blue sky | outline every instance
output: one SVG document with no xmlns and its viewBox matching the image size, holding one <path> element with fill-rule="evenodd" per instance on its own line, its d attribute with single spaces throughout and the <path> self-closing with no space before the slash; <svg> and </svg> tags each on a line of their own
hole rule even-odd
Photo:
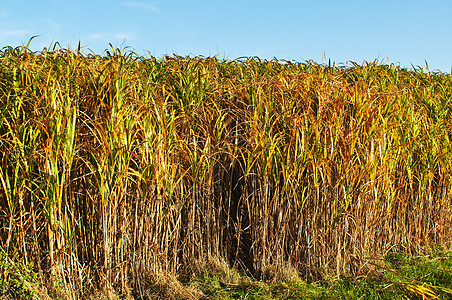
<svg viewBox="0 0 452 300">
<path fill-rule="evenodd" d="M 232 0 L 227 1 L 203 0 L 186 1 L 178 0 L 155 1 L 137 0 L 80 0 L 74 1 L 56 0 L 24 1 L 2 1 L 0 8 L 0 47 L 7 46 L 15 47 L 27 42 L 32 35 L 40 35 L 30 43 L 33 50 L 41 50 L 57 41 L 64 47 L 76 48 L 79 38 L 86 54 L 90 49 L 99 54 L 109 47 L 110 42 L 114 47 L 127 46 L 143 55 L 149 54 L 160 57 L 166 54 L 216 56 L 222 58 L 233 59 L 243 56 L 257 56 L 263 59 L 274 58 L 299 61 L 313 60 L 321 64 L 329 59 L 338 63 L 372 61 L 377 59 L 386 63 L 391 62 L 411 69 L 411 65 L 425 67 L 426 60 L 430 69 L 450 73 L 452 65 L 452 0 L 382 0 L 378 1 L 356 0 L 280 0 L 276 1 Z"/>
</svg>

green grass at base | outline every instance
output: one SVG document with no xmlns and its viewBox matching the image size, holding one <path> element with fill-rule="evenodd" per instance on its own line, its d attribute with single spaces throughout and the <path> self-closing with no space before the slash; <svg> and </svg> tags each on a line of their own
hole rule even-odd
<svg viewBox="0 0 452 300">
<path fill-rule="evenodd" d="M 346 277 L 334 277 L 326 278 L 320 281 L 309 283 L 300 279 L 285 283 L 277 282 L 265 282 L 257 281 L 245 276 L 239 276 L 230 282 L 226 281 L 221 275 L 208 270 L 197 276 L 190 282 L 191 286 L 203 292 L 207 299 L 346 299 L 424 299 L 452 299 L 452 252 L 435 250 L 432 254 L 417 256 L 411 256 L 403 254 L 390 254 L 383 260 L 369 261 L 369 270 L 367 275 L 358 278 Z"/>
<path fill-rule="evenodd" d="M 183 284 L 176 280 L 167 280 L 166 283 L 150 284 L 143 292 L 134 291 L 127 296 L 115 296 L 114 299 L 223 299 L 261 299 L 265 300 L 276 299 L 452 299 L 452 251 L 435 249 L 424 255 L 412 256 L 401 253 L 391 253 L 383 260 L 368 260 L 367 264 L 368 268 L 367 273 L 356 278 L 344 276 L 330 276 L 326 273 L 323 279 L 313 282 L 307 282 L 295 276 L 284 282 L 274 280 L 265 282 L 245 276 L 221 263 L 203 263 L 195 272 L 192 278 Z M 9 299 L 13 297 L 19 299 L 39 299 L 38 286 L 34 285 L 34 291 L 25 288 L 30 280 L 21 270 L 29 270 L 24 266 L 19 269 L 20 263 L 15 263 L 9 259 L 7 264 L 1 264 L 9 275 L 2 279 L 15 278 L 9 283 L 3 281 L 0 291 L 0 299 Z M 46 295 L 46 299 L 70 299 L 61 294 L 57 296 Z M 110 299 L 112 295 L 100 295 L 88 299 Z M 19 278 L 23 279 L 24 283 L 16 282 Z M 23 287 L 20 291 L 16 287 Z M 39 282 L 34 278 L 35 283 Z"/>
</svg>

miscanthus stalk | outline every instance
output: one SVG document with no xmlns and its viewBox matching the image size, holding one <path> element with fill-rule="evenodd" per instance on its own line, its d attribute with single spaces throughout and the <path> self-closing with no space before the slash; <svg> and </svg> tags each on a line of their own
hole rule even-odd
<svg viewBox="0 0 452 300">
<path fill-rule="evenodd" d="M 313 62 L 298 63 L 252 58 L 231 61 L 198 57 L 141 57 L 132 52 L 112 48 L 101 55 L 97 55 L 57 48 L 34 53 L 23 47 L 2 49 L 0 56 L 0 244 L 3 250 L 47 273 L 60 277 L 79 294 L 96 285 L 126 290 L 160 274 L 189 275 L 197 261 L 215 257 L 262 278 L 280 276 L 280 269 L 289 265 L 305 276 L 319 276 L 325 268 L 342 273 L 359 274 L 363 257 L 377 257 L 397 249 L 415 252 L 432 243 L 450 245 L 452 213 L 451 206 L 451 84 L 450 75 L 417 69 L 409 70 L 376 62 L 344 67 L 319 65 Z"/>
</svg>

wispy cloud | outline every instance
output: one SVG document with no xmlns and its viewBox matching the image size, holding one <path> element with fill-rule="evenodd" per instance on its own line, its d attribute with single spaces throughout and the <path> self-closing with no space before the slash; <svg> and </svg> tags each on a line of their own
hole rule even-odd
<svg viewBox="0 0 452 300">
<path fill-rule="evenodd" d="M 92 33 L 88 35 L 88 39 L 93 40 L 106 40 L 106 35 L 101 33 Z"/>
<path fill-rule="evenodd" d="M 156 7 L 148 3 L 139 1 L 125 1 L 121 3 L 123 4 L 122 5 L 130 8 L 139 9 L 143 9 L 151 12 L 158 13 L 161 11 Z"/>
<path fill-rule="evenodd" d="M 27 30 L 3 30 L 5 31 L 0 31 L 0 40 L 11 38 L 18 38 L 27 36 L 27 35 L 31 34 L 31 32 Z"/>
<path fill-rule="evenodd" d="M 131 41 L 135 40 L 135 34 L 131 33 L 123 32 L 117 32 L 115 33 L 91 33 L 87 35 L 88 40 L 102 42 L 112 42 L 120 40 L 121 41 Z"/>
<path fill-rule="evenodd" d="M 136 39 L 134 38 L 134 34 L 121 32 L 119 32 L 115 34 L 115 38 L 118 39 L 124 40 L 128 41 Z"/>
<path fill-rule="evenodd" d="M 57 22 L 54 20 L 50 18 L 44 18 L 43 21 L 47 26 L 47 28 L 56 31 L 61 31 L 61 25 Z"/>
</svg>

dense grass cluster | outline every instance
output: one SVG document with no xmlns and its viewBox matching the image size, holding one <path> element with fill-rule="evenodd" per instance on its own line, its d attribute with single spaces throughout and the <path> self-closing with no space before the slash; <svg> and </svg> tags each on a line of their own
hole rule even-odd
<svg viewBox="0 0 452 300">
<path fill-rule="evenodd" d="M 4 252 L 34 267 L 41 275 L 52 274 L 81 294 L 90 289 L 110 286 L 118 291 L 132 289 L 162 274 L 190 276 L 198 263 L 208 258 L 224 260 L 231 266 L 263 279 L 283 277 L 283 271 L 293 267 L 304 278 L 316 278 L 326 269 L 342 274 L 360 275 L 367 259 L 382 257 L 391 251 L 419 252 L 430 244 L 450 245 L 452 238 L 452 164 L 452 76 L 418 69 L 412 71 L 376 62 L 348 67 L 247 58 L 233 61 L 198 57 L 143 57 L 116 48 L 97 55 L 62 49 L 29 52 L 26 47 L 6 47 L 0 53 L 0 245 Z"/>
</svg>

